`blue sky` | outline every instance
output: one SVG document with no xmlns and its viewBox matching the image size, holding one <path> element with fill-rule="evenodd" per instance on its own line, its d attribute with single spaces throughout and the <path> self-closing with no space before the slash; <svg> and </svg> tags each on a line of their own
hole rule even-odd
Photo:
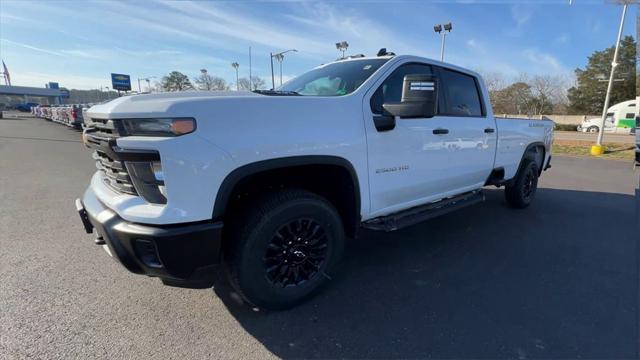
<svg viewBox="0 0 640 360">
<path fill-rule="evenodd" d="M 0 56 L 9 67 L 14 85 L 40 86 L 49 81 L 58 81 L 62 87 L 88 89 L 110 85 L 110 72 L 130 74 L 134 83 L 138 77 L 161 76 L 175 69 L 193 77 L 203 68 L 234 83 L 236 74 L 230 63 L 236 61 L 240 63 L 240 77 L 248 76 L 248 47 L 252 46 L 253 74 L 270 80 L 269 52 L 295 48 L 299 52 L 285 55 L 283 70 L 285 79 L 301 73 L 312 67 L 335 59 L 339 54 L 334 44 L 345 39 L 350 45 L 348 54 L 375 54 L 382 46 L 393 52 L 439 58 L 440 40 L 431 27 L 436 23 L 453 22 L 453 32 L 447 36 L 445 61 L 487 73 L 500 73 L 509 78 L 517 78 L 521 73 L 561 75 L 570 78 L 575 67 L 584 67 L 588 54 L 614 44 L 621 8 L 601 1 L 574 0 L 574 5 L 569 6 L 567 1 L 388 1 L 272 2 L 232 1 L 213 2 L 159 1 L 22 1 L 0 0 Z M 635 35 L 636 7 L 632 5 L 627 15 L 624 34 Z"/>
</svg>

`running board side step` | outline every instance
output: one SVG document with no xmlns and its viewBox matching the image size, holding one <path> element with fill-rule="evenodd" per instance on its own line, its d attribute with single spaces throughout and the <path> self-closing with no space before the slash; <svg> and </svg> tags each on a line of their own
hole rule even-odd
<svg viewBox="0 0 640 360">
<path fill-rule="evenodd" d="M 362 223 L 362 227 L 373 230 L 390 232 L 416 224 L 462 208 L 482 202 L 485 198 L 482 190 L 476 190 L 452 197 L 443 199 L 439 201 L 415 207 L 392 214 L 375 218 Z"/>
</svg>

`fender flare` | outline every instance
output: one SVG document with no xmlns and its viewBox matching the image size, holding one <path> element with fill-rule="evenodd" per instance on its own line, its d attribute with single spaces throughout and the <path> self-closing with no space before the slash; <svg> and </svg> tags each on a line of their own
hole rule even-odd
<svg viewBox="0 0 640 360">
<path fill-rule="evenodd" d="M 538 175 L 542 173 L 544 165 L 546 154 L 546 150 L 545 145 L 544 143 L 540 141 L 536 141 L 529 144 L 524 151 L 519 164 L 518 169 L 513 179 L 517 178 L 521 171 L 524 163 L 524 161 L 527 157 L 531 149 L 538 147 L 542 147 L 542 163 L 538 170 L 539 174 Z"/>
<path fill-rule="evenodd" d="M 361 196 L 358 177 L 354 167 L 347 159 L 338 156 L 320 155 L 304 155 L 263 160 L 246 164 L 235 169 L 227 175 L 221 184 L 217 192 L 212 215 L 214 219 L 222 217 L 225 212 L 233 190 L 238 183 L 249 176 L 266 171 L 306 165 L 331 165 L 338 166 L 347 170 L 352 180 L 355 194 L 355 201 L 356 217 L 359 219 L 361 210 Z"/>
</svg>

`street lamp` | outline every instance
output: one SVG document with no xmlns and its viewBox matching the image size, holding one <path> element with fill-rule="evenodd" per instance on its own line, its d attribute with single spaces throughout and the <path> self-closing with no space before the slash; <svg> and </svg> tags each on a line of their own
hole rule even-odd
<svg viewBox="0 0 640 360">
<path fill-rule="evenodd" d="M 614 76 L 615 70 L 618 64 L 617 61 L 619 49 L 624 23 L 626 13 L 629 2 L 624 2 L 622 14 L 620 22 L 614 54 L 612 64 L 604 105 L 596 145 L 591 146 L 591 155 L 600 155 L 604 153 L 604 149 L 602 145 L 606 116 L 609 105 L 611 91 L 614 80 Z"/>
<path fill-rule="evenodd" d="M 151 77 L 142 78 L 138 78 L 138 89 L 140 94 L 141 92 L 141 85 L 140 81 L 142 80 L 147 82 L 147 87 L 148 85 L 149 92 L 151 92 L 150 89 L 150 79 L 155 78 L 155 76 L 151 76 Z"/>
<path fill-rule="evenodd" d="M 347 49 L 349 45 L 346 41 L 342 41 L 335 44 L 337 49 L 342 52 L 342 58 L 344 58 L 345 54 L 345 52 Z"/>
<path fill-rule="evenodd" d="M 238 70 L 239 66 L 240 66 L 238 62 L 234 62 L 230 65 L 235 69 L 236 73 L 236 83 L 237 91 L 239 91 L 239 79 Z M 250 83 L 249 87 L 251 90 L 251 80 L 250 78 Z"/>
<path fill-rule="evenodd" d="M 446 34 L 451 32 L 452 28 L 452 24 L 450 21 L 449 23 L 442 25 L 443 24 L 438 24 L 434 26 L 434 31 L 437 33 L 442 35 L 441 46 L 441 61 L 444 61 L 444 56 L 445 42 Z"/>
<path fill-rule="evenodd" d="M 272 84 L 272 89 L 275 89 L 275 82 L 273 66 L 273 62 L 274 56 L 280 63 L 280 83 L 282 86 L 282 61 L 284 57 L 283 55 L 288 52 L 297 52 L 297 50 L 295 49 L 291 49 L 276 54 L 270 53 L 271 66 Z"/>
</svg>

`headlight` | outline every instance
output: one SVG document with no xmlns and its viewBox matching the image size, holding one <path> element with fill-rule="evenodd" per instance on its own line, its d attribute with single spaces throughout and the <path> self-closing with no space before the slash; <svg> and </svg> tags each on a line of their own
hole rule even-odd
<svg viewBox="0 0 640 360">
<path fill-rule="evenodd" d="M 121 129 L 123 136 L 149 136 L 172 137 L 183 135 L 195 131 L 196 127 L 196 121 L 192 118 L 153 118 L 151 119 L 120 119 Z"/>
</svg>

